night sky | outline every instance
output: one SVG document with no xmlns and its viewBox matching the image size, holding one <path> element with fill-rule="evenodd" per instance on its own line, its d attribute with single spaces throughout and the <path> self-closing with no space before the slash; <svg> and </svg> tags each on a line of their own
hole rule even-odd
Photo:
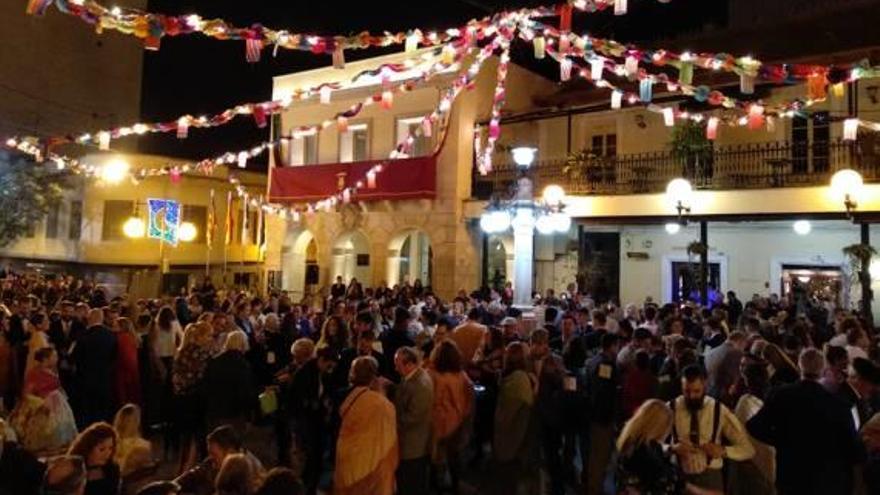
<svg viewBox="0 0 880 495">
<path fill-rule="evenodd" d="M 168 120 L 183 114 L 214 113 L 239 103 L 268 100 L 271 96 L 272 76 L 330 65 L 330 56 L 283 50 L 273 59 L 270 49 L 264 50 L 260 63 L 250 64 L 245 61 L 243 41 L 218 41 L 195 35 L 164 39 L 159 52 L 145 52 L 142 98 L 142 115 L 145 121 Z M 357 3 L 307 0 L 149 0 L 149 9 L 154 12 L 177 14 L 198 13 L 206 18 L 221 17 L 238 25 L 261 23 L 272 28 L 323 34 L 394 31 L 417 27 L 424 30 L 448 28 L 508 7 L 536 6 L 547 2 L 507 2 L 487 0 L 397 1 L 365 1 Z M 574 31 L 613 37 L 620 41 L 644 42 L 666 38 L 678 33 L 696 31 L 707 25 L 723 26 L 726 21 L 727 2 L 723 0 L 676 0 L 663 5 L 653 0 L 631 0 L 629 15 L 616 17 L 608 11 L 601 14 L 574 14 Z M 247 148 L 267 138 L 268 130 L 256 128 L 252 119 L 239 118 L 237 122 L 215 129 L 191 129 L 187 140 L 179 140 L 172 134 L 142 138 L 140 151 L 194 159 L 206 158 L 226 151 Z M 514 60 L 555 78 L 559 71 L 548 61 L 538 64 L 529 56 L 530 48 L 514 50 Z M 346 50 L 346 61 L 384 54 L 390 50 Z"/>
</svg>

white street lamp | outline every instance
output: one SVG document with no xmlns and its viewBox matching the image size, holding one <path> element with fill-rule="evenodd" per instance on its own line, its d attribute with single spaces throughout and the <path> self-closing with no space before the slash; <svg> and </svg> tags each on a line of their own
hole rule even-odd
<svg viewBox="0 0 880 495">
<path fill-rule="evenodd" d="M 182 222 L 179 227 L 178 236 L 181 242 L 191 242 L 195 240 L 197 236 L 198 232 L 196 226 L 191 222 Z"/>
<path fill-rule="evenodd" d="M 101 167 L 99 176 L 106 184 L 119 184 L 128 174 L 130 166 L 127 162 L 120 158 L 116 158 L 107 162 Z"/>
<path fill-rule="evenodd" d="M 862 193 L 863 187 L 863 178 L 859 173 L 851 169 L 844 169 L 837 172 L 831 177 L 830 188 L 832 196 L 837 202 L 843 202 L 849 216 L 858 207 L 858 201 Z"/>
<path fill-rule="evenodd" d="M 666 189 L 666 199 L 677 211 L 680 218 L 684 212 L 689 214 L 693 198 L 693 188 L 688 180 L 681 178 L 676 178 L 669 182 Z"/>
<path fill-rule="evenodd" d="M 810 222 L 806 220 L 798 220 L 793 223 L 793 229 L 796 234 L 803 236 L 810 234 L 812 227 Z"/>
<path fill-rule="evenodd" d="M 681 224 L 676 222 L 672 222 L 665 224 L 665 228 L 666 232 L 670 235 L 675 235 L 679 233 L 681 229 Z"/>
<path fill-rule="evenodd" d="M 133 216 L 126 220 L 126 221 L 123 225 L 123 232 L 125 236 L 132 239 L 143 238 L 146 232 L 145 224 L 144 221 L 137 217 Z"/>
<path fill-rule="evenodd" d="M 537 152 L 537 148 L 527 147 L 518 147 L 511 150 L 514 161 L 520 168 L 528 169 L 534 161 Z"/>
<path fill-rule="evenodd" d="M 548 185 L 543 191 L 543 199 L 546 204 L 550 206 L 556 206 L 562 204 L 565 199 L 566 195 L 564 190 L 561 186 L 553 184 L 555 185 Z"/>
<path fill-rule="evenodd" d="M 537 219 L 535 223 L 535 228 L 540 234 L 545 235 L 549 235 L 554 233 L 556 229 L 554 220 L 551 215 L 541 214 Z"/>
</svg>

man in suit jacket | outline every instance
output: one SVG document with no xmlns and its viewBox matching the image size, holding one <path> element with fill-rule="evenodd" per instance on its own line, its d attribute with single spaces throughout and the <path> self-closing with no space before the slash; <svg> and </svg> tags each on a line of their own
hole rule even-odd
<svg viewBox="0 0 880 495">
<path fill-rule="evenodd" d="M 75 343 L 71 352 L 71 357 L 76 369 L 76 379 L 80 402 L 80 410 L 77 418 L 82 428 L 99 421 L 111 421 L 115 412 L 113 395 L 114 373 L 117 351 L 117 340 L 113 333 L 103 325 L 104 315 L 102 309 L 92 309 L 87 316 L 88 327 Z"/>
<path fill-rule="evenodd" d="M 842 383 L 837 392 L 837 396 L 850 408 L 853 418 L 858 421 L 855 428 L 858 430 L 873 417 L 875 411 L 872 406 L 871 401 L 880 386 L 880 369 L 870 360 L 857 357 L 852 361 L 852 371 L 846 381 Z"/>
<path fill-rule="evenodd" d="M 400 449 L 400 461 L 397 472 L 398 495 L 418 495 L 427 493 L 428 487 L 429 448 L 431 439 L 433 400 L 433 385 L 430 375 L 420 366 L 418 352 L 412 347 L 401 347 L 396 353 L 394 359 L 395 367 L 401 377 L 401 382 L 396 388 L 394 400 Z"/>
<path fill-rule="evenodd" d="M 755 438 L 776 448 L 777 456 L 777 487 L 779 495 L 820 495 L 851 494 L 853 490 L 853 467 L 863 455 L 863 449 L 858 439 L 851 414 L 845 405 L 822 387 L 818 382 L 824 367 L 824 358 L 819 350 L 809 349 L 802 353 L 799 360 L 802 378 L 801 382 L 782 386 L 768 398 L 763 407 L 746 425 L 748 432 Z"/>
<path fill-rule="evenodd" d="M 708 376 L 707 386 L 709 395 L 721 401 L 730 408 L 735 406 L 735 400 L 731 395 L 731 387 L 738 380 L 740 372 L 740 365 L 747 342 L 745 333 L 740 332 L 733 332 L 727 340 L 717 347 L 708 351 L 705 356 L 705 365 Z"/>
</svg>

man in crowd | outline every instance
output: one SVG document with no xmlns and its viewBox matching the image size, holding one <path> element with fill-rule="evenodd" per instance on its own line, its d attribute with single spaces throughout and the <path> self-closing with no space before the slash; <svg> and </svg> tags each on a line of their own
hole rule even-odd
<svg viewBox="0 0 880 495">
<path fill-rule="evenodd" d="M 601 352 L 588 361 L 586 371 L 589 408 L 589 447 L 585 481 L 587 495 L 599 495 L 603 493 L 603 485 L 607 468 L 612 455 L 614 429 L 617 412 L 618 395 L 621 383 L 617 363 L 617 357 L 620 347 L 619 338 L 616 334 L 606 333 L 601 337 Z"/>
<path fill-rule="evenodd" d="M 762 409 L 748 421 L 746 426 L 752 437 L 776 448 L 777 472 L 776 485 L 779 495 L 850 495 L 853 488 L 853 467 L 862 457 L 863 452 L 856 433 L 852 415 L 846 406 L 820 385 L 818 381 L 825 366 L 824 356 L 817 349 L 808 349 L 801 354 L 799 361 L 801 380 L 797 383 L 783 386 L 767 399 Z"/>
<path fill-rule="evenodd" d="M 81 413 L 78 417 L 81 428 L 99 421 L 111 421 L 115 411 L 113 394 L 115 361 L 117 356 L 117 340 L 112 331 L 103 325 L 104 315 L 102 309 L 91 309 L 87 316 L 88 327 L 85 332 L 76 342 L 71 352 L 76 371 L 77 388 Z"/>
<path fill-rule="evenodd" d="M 397 472 L 398 495 L 422 495 L 428 492 L 428 474 L 432 423 L 433 399 L 433 383 L 427 371 L 420 366 L 418 352 L 413 347 L 401 347 L 394 356 L 395 367 L 402 380 L 395 390 L 394 401 L 397 419 L 397 429 L 400 447 L 400 462 Z"/>
<path fill-rule="evenodd" d="M 846 381 L 837 392 L 838 397 L 851 409 L 855 424 L 856 430 L 860 430 L 862 426 L 872 418 L 875 412 L 872 402 L 880 384 L 880 369 L 870 360 L 858 357 L 852 361 L 852 371 Z"/>
<path fill-rule="evenodd" d="M 747 342 L 745 334 L 741 332 L 733 332 L 727 340 L 717 347 L 708 351 L 705 357 L 705 364 L 708 376 L 708 394 L 720 400 L 730 407 L 734 407 L 735 398 L 731 395 L 733 386 L 739 378 L 740 368 Z"/>
<path fill-rule="evenodd" d="M 691 365 L 683 370 L 681 382 L 682 395 L 670 403 L 674 414 L 673 422 L 672 447 L 688 482 L 705 490 L 724 492 L 722 471 L 724 460 L 744 461 L 752 458 L 755 452 L 743 426 L 732 412 L 718 400 L 707 395 L 707 378 L 705 370 L 700 365 Z"/>
<path fill-rule="evenodd" d="M 262 463 L 251 453 L 244 448 L 240 434 L 230 425 L 223 425 L 213 430 L 207 437 L 207 445 L 208 457 L 198 465 L 179 476 L 175 481 L 180 486 L 183 493 L 190 493 L 196 495 L 210 495 L 214 493 L 214 481 L 226 457 L 233 454 L 241 454 L 245 455 L 250 465 L 250 476 L 249 483 L 254 490 L 265 473 Z"/>
</svg>

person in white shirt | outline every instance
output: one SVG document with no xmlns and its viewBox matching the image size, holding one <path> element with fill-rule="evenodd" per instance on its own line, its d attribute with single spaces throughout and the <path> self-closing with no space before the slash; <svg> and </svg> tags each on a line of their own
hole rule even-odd
<svg viewBox="0 0 880 495">
<path fill-rule="evenodd" d="M 687 481 L 702 489 L 724 492 L 724 485 L 722 471 L 724 459 L 742 461 L 750 459 L 755 455 L 755 451 L 742 424 L 728 408 L 713 398 L 706 395 L 706 384 L 707 378 L 705 370 L 696 364 L 684 369 L 682 375 L 682 395 L 671 402 L 674 416 L 671 450 L 675 453 Z"/>
<path fill-rule="evenodd" d="M 774 447 L 760 441 L 749 435 L 749 439 L 755 449 L 755 455 L 749 462 L 735 463 L 732 467 L 734 483 L 734 487 L 728 486 L 735 495 L 740 494 L 757 495 L 774 493 L 774 487 L 776 476 L 776 451 Z M 735 408 L 735 415 L 743 425 L 756 414 L 760 411 L 764 404 L 763 398 L 766 394 L 769 384 L 769 378 L 765 362 L 755 360 L 747 363 L 742 371 L 742 379 L 746 389 L 745 394 L 741 396 Z"/>
</svg>

